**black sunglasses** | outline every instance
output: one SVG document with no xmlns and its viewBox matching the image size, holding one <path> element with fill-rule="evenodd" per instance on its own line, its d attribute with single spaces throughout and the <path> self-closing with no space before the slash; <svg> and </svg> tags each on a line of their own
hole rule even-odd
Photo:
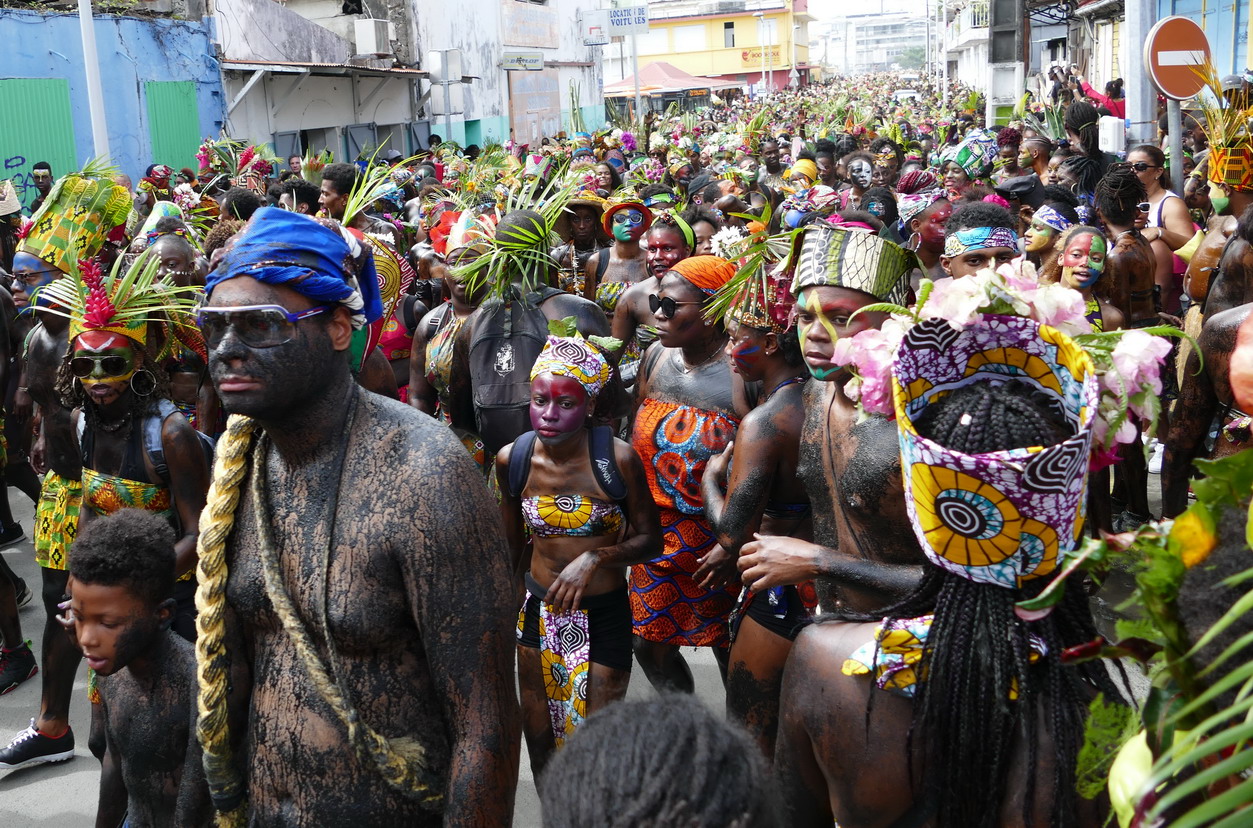
<svg viewBox="0 0 1253 828">
<path fill-rule="evenodd" d="M 1139 162 L 1131 163 L 1129 162 L 1125 165 L 1137 172 L 1143 172 L 1150 169 L 1161 169 L 1162 167 L 1157 165 L 1153 165 L 1146 162 Z"/>
<path fill-rule="evenodd" d="M 662 318 L 668 319 L 673 317 L 676 312 L 678 307 L 684 305 L 702 305 L 704 302 L 679 302 L 670 297 L 661 298 L 656 294 L 649 295 L 649 303 L 650 311 L 656 315 L 659 311 Z"/>
<path fill-rule="evenodd" d="M 105 375 L 112 377 L 121 376 L 127 373 L 130 365 L 126 357 L 115 355 L 108 355 L 97 357 L 75 357 L 70 360 L 70 370 L 74 377 L 84 379 L 93 375 L 99 367 Z"/>
<path fill-rule="evenodd" d="M 228 329 L 234 330 L 241 341 L 251 347 L 262 348 L 274 347 L 289 342 L 294 335 L 298 321 L 328 312 L 330 308 L 323 306 L 315 307 L 295 314 L 279 306 L 269 305 L 225 307 L 201 307 L 196 320 L 209 348 L 218 348 Z"/>
</svg>

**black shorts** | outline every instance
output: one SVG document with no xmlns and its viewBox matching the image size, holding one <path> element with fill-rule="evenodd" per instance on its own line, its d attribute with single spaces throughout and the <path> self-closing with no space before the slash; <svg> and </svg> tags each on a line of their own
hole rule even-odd
<svg viewBox="0 0 1253 828">
<path fill-rule="evenodd" d="M 747 600 L 747 608 L 742 608 L 735 616 L 735 629 L 733 635 L 738 632 L 738 626 L 744 616 L 750 617 L 758 624 L 769 631 L 790 641 L 795 641 L 803 628 L 812 622 L 812 618 L 804 606 L 795 586 L 784 586 L 783 590 L 784 596 L 784 605 L 780 616 L 780 608 L 772 605 L 766 594 L 754 594 Z"/>
<path fill-rule="evenodd" d="M 617 670 L 629 672 L 632 667 L 632 619 L 626 583 L 619 588 L 607 593 L 581 597 L 580 608 L 588 612 L 589 661 Z M 520 646 L 535 649 L 540 649 L 539 622 L 539 608 L 542 596 L 547 591 L 535 582 L 527 572 L 524 578 L 528 593 L 522 629 L 518 634 L 517 641 Z"/>
</svg>

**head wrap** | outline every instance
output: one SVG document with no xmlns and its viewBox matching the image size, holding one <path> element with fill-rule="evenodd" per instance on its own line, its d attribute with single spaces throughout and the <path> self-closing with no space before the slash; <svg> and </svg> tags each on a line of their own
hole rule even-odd
<svg viewBox="0 0 1253 828">
<path fill-rule="evenodd" d="M 956 162 L 972 180 L 987 175 L 998 152 L 995 133 L 982 129 L 972 129 L 957 147 L 947 149 L 941 154 L 942 160 Z"/>
<path fill-rule="evenodd" d="M 546 177 L 550 170 L 551 164 L 551 159 L 539 154 L 527 154 L 524 170 L 524 177 L 534 177 L 541 178 Z"/>
<path fill-rule="evenodd" d="M 35 256 L 68 274 L 76 260 L 90 258 L 96 254 L 112 229 L 126 221 L 131 207 L 131 198 L 126 189 L 112 182 L 110 176 L 115 170 L 109 168 L 94 172 L 73 173 L 57 181 L 32 220 L 31 230 L 18 250 Z"/>
<path fill-rule="evenodd" d="M 948 198 L 943 190 L 933 189 L 913 194 L 902 195 L 898 197 L 898 214 L 901 224 L 907 228 L 911 221 L 933 205 L 936 201 Z"/>
<path fill-rule="evenodd" d="M 208 297 L 221 282 L 240 276 L 249 276 L 263 283 L 285 286 L 319 303 L 345 306 L 351 311 L 354 328 L 359 328 L 382 317 L 382 307 L 373 255 L 358 240 L 342 228 L 338 231 L 308 216 L 272 207 L 259 209 L 236 238 L 235 244 L 208 277 L 205 290 Z"/>
<path fill-rule="evenodd" d="M 169 190 L 170 179 L 174 174 L 174 170 L 166 165 L 158 164 L 150 167 L 146 176 L 141 179 L 138 189 L 145 192 L 159 191 L 163 192 Z"/>
<path fill-rule="evenodd" d="M 903 304 L 907 301 L 910 287 L 908 273 L 919 265 L 915 254 L 873 233 L 825 226 L 811 225 L 805 228 L 791 291 L 794 296 L 810 286 L 832 286 L 859 290 L 881 301 Z"/>
<path fill-rule="evenodd" d="M 1037 221 L 1060 232 L 1063 232 L 1070 227 L 1073 223 L 1047 204 L 1042 206 L 1033 213 L 1033 222 Z"/>
<path fill-rule="evenodd" d="M 734 276 L 736 271 L 735 265 L 725 259 L 710 255 L 688 257 L 680 261 L 670 270 L 679 275 L 707 296 L 711 296 Z"/>
<path fill-rule="evenodd" d="M 1023 317 L 987 316 L 957 330 L 945 319 L 928 319 L 909 329 L 893 363 L 893 393 L 898 426 L 907 509 L 915 533 L 926 556 L 936 566 L 972 581 L 1012 588 L 1056 571 L 1060 554 L 1075 548 L 1082 535 L 1093 421 L 1100 396 L 1099 380 L 1090 358 L 1074 341 L 1056 329 Z M 1059 444 L 969 455 L 943 447 L 917 434 L 914 424 L 927 406 L 955 390 L 975 382 L 1003 382 L 1011 379 L 1022 381 L 1050 398 L 1069 423 L 1073 435 Z"/>
<path fill-rule="evenodd" d="M 943 255 L 947 258 L 953 258 L 971 251 L 1002 247 L 1017 249 L 1018 237 L 1014 231 L 1003 227 L 976 227 L 949 233 L 945 240 L 945 247 Z"/>
<path fill-rule="evenodd" d="M 1226 185 L 1238 191 L 1253 191 L 1253 146 L 1243 145 L 1225 147 L 1211 146 L 1209 152 L 1209 181 L 1215 184 Z"/>
<path fill-rule="evenodd" d="M 615 213 L 623 209 L 632 208 L 640 211 L 643 216 L 643 226 L 646 231 L 651 226 L 654 217 L 649 208 L 639 201 L 625 201 L 612 204 L 605 208 L 601 220 L 602 228 L 606 234 L 612 235 L 612 219 Z"/>
<path fill-rule="evenodd" d="M 609 362 L 601 352 L 581 337 L 560 337 L 549 335 L 543 349 L 533 365 L 530 375 L 532 381 L 542 373 L 572 378 L 583 386 L 589 398 L 594 398 L 610 379 L 611 373 Z"/>
<path fill-rule="evenodd" d="M 899 194 L 917 194 L 925 191 L 940 188 L 940 182 L 935 174 L 927 170 L 912 170 L 899 177 L 896 189 Z"/>
<path fill-rule="evenodd" d="M 802 174 L 812 182 L 818 180 L 818 170 L 814 161 L 807 159 L 801 159 L 792 164 L 790 174 Z"/>
</svg>

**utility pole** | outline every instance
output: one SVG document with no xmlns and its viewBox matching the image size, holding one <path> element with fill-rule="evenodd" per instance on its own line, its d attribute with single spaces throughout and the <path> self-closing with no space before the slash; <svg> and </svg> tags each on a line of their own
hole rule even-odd
<svg viewBox="0 0 1253 828">
<path fill-rule="evenodd" d="M 77 0 L 80 20 L 80 32 L 87 85 L 90 119 L 92 129 L 94 153 L 97 157 L 108 158 L 110 150 L 94 27 L 94 22 L 90 0 Z"/>
<path fill-rule="evenodd" d="M 1125 97 L 1128 147 L 1146 143 L 1155 143 L 1156 131 L 1156 93 L 1146 73 L 1134 72 L 1124 72 L 1127 78 Z M 1157 19 L 1155 0 L 1126 0 L 1125 37 L 1130 38 L 1132 43 L 1144 44 L 1147 40 L 1149 33 Z M 1178 158 L 1181 150 L 1177 151 L 1172 148 L 1172 158 Z M 1182 171 L 1182 164 L 1171 165 Z"/>
</svg>

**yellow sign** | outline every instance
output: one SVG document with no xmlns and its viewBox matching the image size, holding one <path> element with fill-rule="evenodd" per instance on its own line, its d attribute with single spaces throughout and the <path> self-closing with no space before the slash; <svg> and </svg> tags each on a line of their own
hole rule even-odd
<svg viewBox="0 0 1253 828">
<path fill-rule="evenodd" d="M 766 57 L 763 57 L 763 47 L 744 48 L 741 53 L 741 67 L 746 68 L 765 68 L 767 64 L 777 67 L 782 66 L 781 51 L 778 45 L 770 46 Z"/>
</svg>

